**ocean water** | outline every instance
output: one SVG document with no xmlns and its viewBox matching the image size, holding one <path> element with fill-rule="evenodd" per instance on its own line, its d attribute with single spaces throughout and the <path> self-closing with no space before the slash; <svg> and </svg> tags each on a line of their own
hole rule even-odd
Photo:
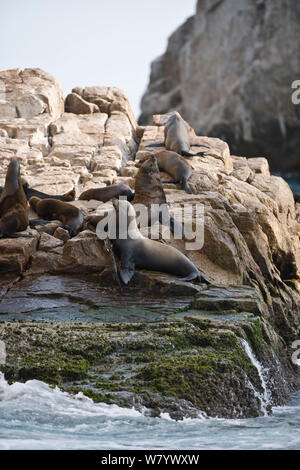
<svg viewBox="0 0 300 470">
<path fill-rule="evenodd" d="M 250 450 L 261 450 L 300 449 L 300 392 L 295 393 L 287 406 L 273 408 L 273 415 L 249 419 L 234 420 L 213 418 L 207 418 L 204 414 L 195 419 L 186 419 L 182 421 L 173 421 L 167 414 L 154 418 L 148 416 L 143 412 L 100 403 L 96 404 L 90 399 L 80 394 L 72 396 L 37 380 L 30 380 L 25 383 L 14 383 L 9 385 L 0 373 L 0 450 L 146 450 L 156 449 L 173 450 L 189 449 L 196 450 L 219 450 L 223 449 Z"/>
<path fill-rule="evenodd" d="M 287 182 L 290 186 L 293 192 L 300 193 L 300 177 L 284 175 L 283 177 Z"/>
</svg>

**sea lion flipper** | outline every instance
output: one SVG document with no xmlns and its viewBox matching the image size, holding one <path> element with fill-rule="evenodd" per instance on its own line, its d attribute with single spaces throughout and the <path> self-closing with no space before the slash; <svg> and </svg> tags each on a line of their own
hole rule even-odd
<svg viewBox="0 0 300 470">
<path fill-rule="evenodd" d="M 170 227 L 170 229 L 172 233 L 177 235 L 183 238 L 184 238 L 184 230 L 182 224 L 172 217 L 170 217 L 169 221 Z"/>
<path fill-rule="evenodd" d="M 30 220 L 29 222 L 29 226 L 32 228 L 34 228 L 39 225 L 45 225 L 49 223 L 50 222 L 49 220 L 41 219 L 33 219 L 35 220 Z"/>
<path fill-rule="evenodd" d="M 75 200 L 76 192 L 75 187 L 74 185 L 73 189 L 63 195 L 62 196 L 62 200 L 66 202 L 71 202 Z"/>
<path fill-rule="evenodd" d="M 157 143 L 153 143 L 145 146 L 148 147 L 161 147 L 165 145 L 164 142 L 159 142 Z"/>
<path fill-rule="evenodd" d="M 201 283 L 210 284 L 211 284 L 211 282 L 197 270 L 192 272 L 187 276 L 178 280 L 183 281 L 187 281 L 196 280 Z"/>
<path fill-rule="evenodd" d="M 209 148 L 211 147 L 204 145 L 196 143 L 192 143 L 191 146 L 195 147 L 194 146 L 200 147 Z"/>
<path fill-rule="evenodd" d="M 73 189 L 66 193 L 62 195 L 50 195 L 29 187 L 28 183 L 24 181 L 23 183 L 23 187 L 27 200 L 28 200 L 32 197 L 37 197 L 40 199 L 55 199 L 67 202 L 70 202 L 74 200 L 76 194 L 75 187 L 73 187 Z"/>
<path fill-rule="evenodd" d="M 181 180 L 179 179 L 175 179 L 173 180 L 166 180 L 162 181 L 163 184 L 167 184 L 168 183 L 173 184 L 177 184 L 181 182 Z"/>
<path fill-rule="evenodd" d="M 183 149 L 180 153 L 181 156 L 186 157 L 193 157 L 196 155 L 194 154 L 193 154 L 184 150 Z"/>
<path fill-rule="evenodd" d="M 29 234 L 23 233 L 25 234 L 20 233 L 16 233 L 5 237 L 6 238 L 12 239 L 21 238 L 35 238 L 35 236 L 31 234 Z"/>
<path fill-rule="evenodd" d="M 124 284 L 128 284 L 129 282 L 132 278 L 135 273 L 135 267 L 134 263 L 130 262 L 129 262 L 125 265 L 121 265 L 120 272 L 120 276 Z"/>
<path fill-rule="evenodd" d="M 208 279 L 201 274 L 199 274 L 198 279 L 199 282 L 202 283 L 208 284 L 212 284 Z"/>
<path fill-rule="evenodd" d="M 183 189 L 184 189 L 186 193 L 191 194 L 193 194 L 191 189 L 186 179 L 183 179 L 182 183 L 183 187 Z"/>
</svg>

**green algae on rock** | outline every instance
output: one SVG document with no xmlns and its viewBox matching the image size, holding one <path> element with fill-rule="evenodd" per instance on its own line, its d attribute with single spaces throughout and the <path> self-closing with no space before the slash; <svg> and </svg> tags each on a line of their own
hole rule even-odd
<svg viewBox="0 0 300 470">
<path fill-rule="evenodd" d="M 257 344 L 257 350 L 264 352 L 270 348 L 261 334 L 261 319 L 247 320 L 232 325 L 215 320 L 187 317 L 183 320 L 154 323 L 125 324 L 119 323 L 115 324 L 67 323 L 4 322 L 0 324 L 0 339 L 5 342 L 7 354 L 6 363 L 0 367 L 9 381 L 36 379 L 45 381 L 71 393 L 82 392 L 94 400 L 123 406 L 146 407 L 153 416 L 167 411 L 174 419 L 181 419 L 186 416 L 196 416 L 200 411 L 212 416 L 236 418 L 257 416 L 263 412 L 257 395 L 262 388 L 258 372 L 241 346 L 241 339 L 251 337 L 251 345 Z M 273 404 L 280 403 L 287 391 L 282 383 L 288 379 L 288 372 L 277 378 L 275 386 L 270 388 Z M 282 346 L 279 342 L 271 347 L 273 356 L 279 353 Z M 278 386 L 282 393 L 275 392 Z"/>
</svg>

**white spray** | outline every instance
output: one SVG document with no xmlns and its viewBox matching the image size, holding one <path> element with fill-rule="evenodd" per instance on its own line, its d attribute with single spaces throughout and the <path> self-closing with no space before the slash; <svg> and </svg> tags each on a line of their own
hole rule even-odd
<svg viewBox="0 0 300 470">
<path fill-rule="evenodd" d="M 241 338 L 241 343 L 243 348 L 245 352 L 249 358 L 253 366 L 257 369 L 259 377 L 260 377 L 261 383 L 263 389 L 263 393 L 257 392 L 249 381 L 249 387 L 251 384 L 251 388 L 255 394 L 259 399 L 261 403 L 261 410 L 266 417 L 268 414 L 267 410 L 270 403 L 270 394 L 267 387 L 265 376 L 266 370 L 259 361 L 258 361 L 250 347 L 247 341 Z"/>
</svg>

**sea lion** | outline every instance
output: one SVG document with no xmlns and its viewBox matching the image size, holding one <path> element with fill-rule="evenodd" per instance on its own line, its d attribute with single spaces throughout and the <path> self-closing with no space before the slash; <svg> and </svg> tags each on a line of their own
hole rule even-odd
<svg viewBox="0 0 300 470">
<path fill-rule="evenodd" d="M 177 249 L 168 245 L 165 245 L 157 241 L 143 237 L 138 228 L 136 221 L 136 214 L 134 208 L 128 201 L 114 199 L 113 204 L 116 214 L 117 230 L 115 239 L 112 239 L 114 248 L 121 261 L 120 270 L 120 276 L 124 284 L 128 284 L 135 272 L 135 268 L 145 269 L 167 273 L 184 277 L 178 280 L 184 281 L 197 280 L 200 282 L 209 283 L 209 281 L 202 275 L 194 264 L 182 253 Z M 121 236 L 118 223 L 120 215 L 128 221 L 123 228 L 126 232 Z"/>
<path fill-rule="evenodd" d="M 172 180 L 162 181 L 162 183 L 167 183 L 182 184 L 183 188 L 187 193 L 192 194 L 192 191 L 188 183 L 188 180 L 192 173 L 193 168 L 190 165 L 185 159 L 178 154 L 172 151 L 165 150 L 155 154 L 157 161 L 159 169 L 168 173 L 175 179 Z M 141 159 L 142 161 L 150 157 L 146 156 Z"/>
<path fill-rule="evenodd" d="M 54 199 L 63 201 L 68 202 L 74 201 L 75 199 L 76 194 L 75 187 L 73 187 L 73 189 L 62 195 L 50 195 L 39 191 L 29 187 L 28 183 L 23 181 L 23 185 L 24 191 L 28 200 L 32 197 L 37 197 L 41 199 Z"/>
<path fill-rule="evenodd" d="M 27 229 L 29 221 L 28 218 L 28 203 L 24 192 L 20 175 L 20 162 L 14 157 L 10 162 L 7 171 L 5 183 L 0 199 L 0 238 L 12 236 L 17 232 L 21 232 Z"/>
<path fill-rule="evenodd" d="M 85 191 L 79 196 L 79 200 L 90 200 L 92 199 L 104 202 L 106 202 L 114 198 L 121 196 L 125 196 L 129 201 L 133 200 L 134 194 L 126 183 L 120 183 L 100 188 L 92 188 Z"/>
<path fill-rule="evenodd" d="M 30 220 L 30 226 L 43 225 L 49 222 L 49 220 L 60 220 L 63 224 L 63 228 L 66 228 L 69 232 L 71 237 L 75 236 L 80 230 L 83 224 L 84 217 L 80 210 L 76 207 L 66 202 L 55 199 L 41 199 L 37 197 L 30 197 L 29 203 L 32 208 L 37 214 L 41 219 L 35 220 Z"/>
<path fill-rule="evenodd" d="M 50 195 L 39 191 L 29 187 L 28 183 L 25 181 L 23 181 L 22 184 L 27 200 L 34 196 L 38 197 L 41 199 L 54 199 L 71 202 L 75 199 L 75 188 L 74 188 L 68 192 L 62 195 Z M 4 188 L 0 186 L 0 197 Z"/>
<path fill-rule="evenodd" d="M 190 147 L 191 145 L 203 147 L 208 148 L 207 146 L 199 144 L 192 144 L 188 128 L 185 122 L 178 113 L 174 113 L 168 118 L 164 127 L 164 143 L 166 150 L 174 151 L 180 155 L 186 157 L 203 156 L 205 153 L 205 151 L 199 152 L 195 154 L 190 153 Z M 161 146 L 160 142 L 148 145 L 148 147 L 154 147 Z"/>
<path fill-rule="evenodd" d="M 174 234 L 175 226 L 177 227 L 177 232 L 184 236 L 182 225 L 172 217 L 170 215 L 168 209 L 166 197 L 160 177 L 159 167 L 155 155 L 149 152 L 146 159 L 142 162 L 135 179 L 135 194 L 132 202 L 134 205 L 141 204 L 147 207 L 148 211 L 148 227 L 158 221 L 167 224 Z M 161 206 L 164 210 L 164 214 L 151 212 L 151 207 L 156 207 L 153 205 Z"/>
</svg>

